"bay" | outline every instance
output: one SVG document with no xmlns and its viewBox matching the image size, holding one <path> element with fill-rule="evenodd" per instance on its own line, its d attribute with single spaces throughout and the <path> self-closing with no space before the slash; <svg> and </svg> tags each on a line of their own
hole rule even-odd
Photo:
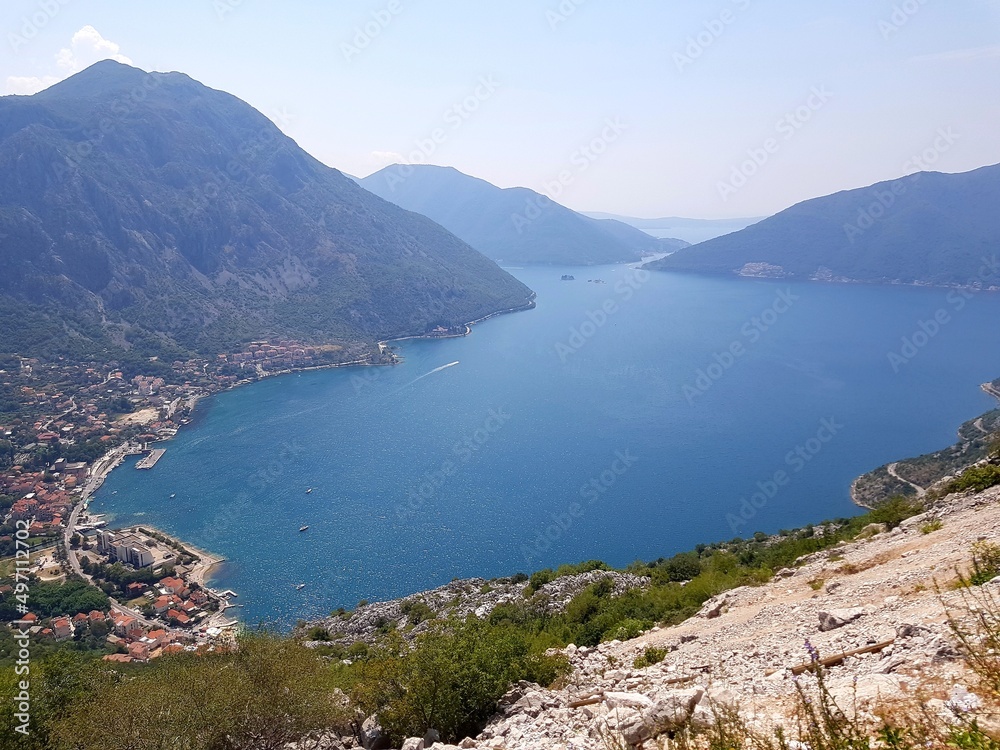
<svg viewBox="0 0 1000 750">
<path fill-rule="evenodd" d="M 91 505 L 121 525 L 148 523 L 226 557 L 212 584 L 238 591 L 244 620 L 282 626 L 366 599 L 381 600 L 431 588 L 456 577 L 501 576 L 595 558 L 615 565 L 667 556 L 695 545 L 852 515 L 849 486 L 855 476 L 886 462 L 952 444 L 958 424 L 995 406 L 978 385 L 1000 375 L 1000 296 L 923 288 L 799 283 L 639 272 L 627 267 L 509 269 L 539 294 L 537 309 L 484 321 L 466 338 L 400 342 L 403 364 L 394 367 L 327 370 L 276 377 L 217 395 L 199 404 L 194 424 L 180 432 L 153 471 L 135 471 L 133 460 L 112 474 Z M 918 343 L 902 357 L 904 337 Z"/>
</svg>

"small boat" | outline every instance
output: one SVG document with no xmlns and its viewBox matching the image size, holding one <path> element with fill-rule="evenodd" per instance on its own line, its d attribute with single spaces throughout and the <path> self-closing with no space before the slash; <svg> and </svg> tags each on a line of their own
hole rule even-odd
<svg viewBox="0 0 1000 750">
<path fill-rule="evenodd" d="M 313 491 L 313 487 L 312 489 L 311 487 L 306 490 L 306 494 L 311 494 Z"/>
<path fill-rule="evenodd" d="M 176 498 L 176 493 L 170 495 L 170 499 L 172 499 Z"/>
<path fill-rule="evenodd" d="M 301 583 L 295 586 L 296 590 L 300 590 L 304 588 L 306 585 L 305 583 Z"/>
<path fill-rule="evenodd" d="M 116 490 L 111 492 L 111 495 L 115 495 L 118 494 L 118 491 Z"/>
<path fill-rule="evenodd" d="M 309 526 L 308 525 L 304 525 L 300 527 L 299 532 L 304 532 L 308 530 L 309 528 Z"/>
</svg>

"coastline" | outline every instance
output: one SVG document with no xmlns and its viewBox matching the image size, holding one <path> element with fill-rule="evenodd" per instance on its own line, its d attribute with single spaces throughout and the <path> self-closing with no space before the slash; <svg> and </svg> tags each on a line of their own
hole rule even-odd
<svg viewBox="0 0 1000 750">
<path fill-rule="evenodd" d="M 885 469 L 890 476 L 908 484 L 913 484 L 893 475 L 894 466 L 901 461 L 905 461 L 921 457 L 909 457 L 870 470 L 860 475 L 853 480 L 850 486 L 850 497 L 853 504 L 865 510 L 873 510 L 875 506 L 864 502 L 858 497 L 857 489 L 862 480 Z M 996 385 L 999 381 L 993 381 L 988 383 L 981 384 L 980 389 L 1000 402 L 1000 388 Z M 969 445 L 969 441 L 963 438 L 960 427 L 958 436 L 959 441 L 943 449 L 947 450 L 959 445 Z M 982 415 L 980 419 L 987 415 Z"/>
<path fill-rule="evenodd" d="M 227 560 L 223 557 L 196 547 L 173 535 L 155 526 L 140 523 L 132 526 L 164 537 L 199 558 L 198 562 L 194 563 L 187 577 L 190 581 L 197 583 L 202 587 L 209 588 L 208 582 L 211 578 L 211 571 Z"/>
<path fill-rule="evenodd" d="M 69 541 L 75 532 L 80 513 L 88 507 L 90 499 L 103 485 L 112 472 L 123 464 L 127 455 L 139 455 L 142 451 L 128 442 L 113 448 L 93 462 L 90 468 L 91 473 L 71 511 L 63 536 L 64 548 L 70 553 Z M 189 414 L 192 414 L 200 401 L 272 377 L 345 367 L 372 367 L 393 366 L 400 363 L 401 359 L 390 353 L 392 361 L 384 363 L 372 362 L 369 358 L 265 373 L 253 379 L 239 380 L 226 387 L 192 395 L 186 399 Z M 463 333 L 444 335 L 422 334 L 375 342 L 382 353 L 390 342 L 422 339 L 459 338 L 470 335 L 474 325 L 501 315 L 533 309 L 536 305 L 536 294 L 532 291 L 525 304 L 494 312 L 465 324 Z M 201 585 L 206 586 L 213 570 L 223 563 L 226 559 L 194 547 L 155 527 L 141 525 L 181 545 L 200 558 L 211 562 L 205 565 L 198 564 L 189 575 Z M 169 437 L 155 442 L 168 444 L 173 438 Z M 180 424 L 174 437 L 187 425 Z"/>
</svg>

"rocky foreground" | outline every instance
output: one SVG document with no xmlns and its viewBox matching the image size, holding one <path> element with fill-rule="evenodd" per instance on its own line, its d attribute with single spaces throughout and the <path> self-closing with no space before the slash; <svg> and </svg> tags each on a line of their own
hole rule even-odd
<svg viewBox="0 0 1000 750">
<path fill-rule="evenodd" d="M 811 662 L 810 647 L 823 659 L 858 652 L 829 667 L 827 683 L 841 708 L 865 720 L 894 703 L 918 700 L 933 714 L 952 722 L 956 713 L 976 714 L 981 726 L 992 732 L 1000 723 L 986 712 L 971 673 L 947 622 L 947 611 L 962 612 L 962 595 L 949 585 L 969 567 L 972 544 L 1000 538 L 1000 487 L 977 495 L 951 496 L 891 531 L 871 527 L 871 536 L 803 559 L 795 568 L 781 571 L 766 586 L 737 588 L 706 603 L 699 615 L 675 627 L 655 628 L 632 641 L 604 643 L 595 648 L 565 648 L 574 670 L 559 690 L 521 683 L 504 696 L 498 713 L 479 736 L 462 741 L 462 748 L 602 750 L 619 747 L 656 748 L 655 738 L 687 722 L 708 727 L 717 713 L 737 711 L 749 726 L 764 731 L 791 721 L 797 682 L 808 687 L 815 677 L 796 668 Z M 652 647 L 666 650 L 665 659 L 651 666 L 636 669 L 634 661 Z M 407 739 L 403 750 L 452 747 L 428 739 Z M 1000 594 L 1000 578 L 976 590 L 979 597 Z M 365 746 L 380 747 L 378 733 L 369 722 Z M 511 591 L 497 588 L 496 601 L 524 586 L 510 583 Z M 586 585 L 564 580 L 565 595 Z M 487 582 L 457 582 L 453 587 L 483 587 Z M 392 616 L 396 602 L 378 610 L 381 616 Z M 623 578 L 615 585 L 626 586 L 636 583 Z M 588 582 L 604 573 L 587 573 Z M 440 590 L 433 596 L 455 597 Z"/>
</svg>

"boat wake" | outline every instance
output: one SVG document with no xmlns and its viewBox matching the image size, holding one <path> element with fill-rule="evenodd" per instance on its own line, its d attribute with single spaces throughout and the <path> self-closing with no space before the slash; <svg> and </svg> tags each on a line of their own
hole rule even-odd
<svg viewBox="0 0 1000 750">
<path fill-rule="evenodd" d="M 429 376 L 459 364 L 459 361 L 456 361 L 437 367 L 407 383 L 390 394 L 392 396 L 396 395 L 407 388 L 413 385 L 419 381 Z"/>
</svg>

